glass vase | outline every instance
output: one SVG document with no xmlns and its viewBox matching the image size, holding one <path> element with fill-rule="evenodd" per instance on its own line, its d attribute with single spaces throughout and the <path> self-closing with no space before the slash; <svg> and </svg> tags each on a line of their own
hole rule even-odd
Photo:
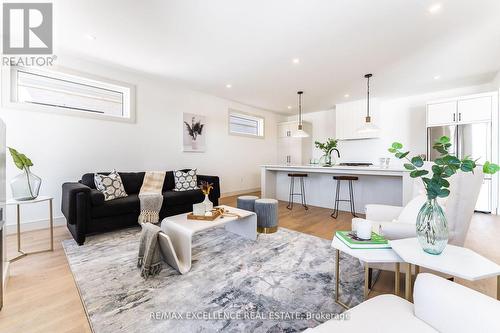
<svg viewBox="0 0 500 333">
<path fill-rule="evenodd" d="M 417 217 L 416 226 L 417 238 L 423 250 L 430 254 L 437 255 L 442 253 L 448 242 L 448 229 L 446 217 L 441 207 L 438 203 L 436 199 L 428 199 L 419 212 Z"/>
<path fill-rule="evenodd" d="M 22 173 L 19 174 L 12 179 L 10 183 L 13 199 L 20 201 L 32 200 L 37 198 L 38 196 L 42 180 L 41 178 L 31 172 L 29 168 L 25 168 Z"/>
<path fill-rule="evenodd" d="M 205 211 L 208 212 L 212 211 L 213 207 L 213 203 L 210 200 L 208 194 L 205 194 L 205 198 L 203 202 L 203 203 L 205 206 Z"/>
</svg>

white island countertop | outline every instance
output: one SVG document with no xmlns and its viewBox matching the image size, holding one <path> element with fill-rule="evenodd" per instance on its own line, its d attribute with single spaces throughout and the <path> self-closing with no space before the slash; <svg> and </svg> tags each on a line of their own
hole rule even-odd
<svg viewBox="0 0 500 333">
<path fill-rule="evenodd" d="M 272 171 L 291 171 L 302 172 L 325 173 L 329 174 L 336 173 L 349 173 L 363 175 L 374 175 L 397 176 L 401 177 L 404 174 L 410 173 L 409 171 L 401 167 L 394 167 L 390 166 L 387 168 L 375 165 L 367 166 L 347 166 L 335 165 L 331 166 L 309 165 L 262 165 L 261 168 Z"/>
<path fill-rule="evenodd" d="M 365 205 L 370 203 L 402 206 L 406 204 L 412 197 L 413 189 L 413 182 L 409 171 L 400 166 L 382 167 L 378 165 L 362 166 L 353 166 L 335 165 L 331 166 L 309 165 L 293 165 L 271 164 L 269 165 L 261 165 L 261 189 L 263 197 L 274 198 L 284 201 L 288 201 L 290 181 L 287 173 L 305 173 L 309 175 L 305 183 L 305 190 L 308 203 L 315 206 L 332 208 L 335 193 L 334 182 L 331 176 L 340 175 L 348 175 L 359 176 L 359 180 L 353 183 L 356 206 L 356 212 L 363 213 Z M 341 199 L 348 197 L 347 186 L 345 184 L 341 194 Z M 347 204 L 342 201 L 340 210 Z"/>
</svg>

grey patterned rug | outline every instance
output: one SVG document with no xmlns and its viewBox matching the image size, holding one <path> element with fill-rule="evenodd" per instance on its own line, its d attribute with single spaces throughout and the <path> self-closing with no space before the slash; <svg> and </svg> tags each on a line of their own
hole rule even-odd
<svg viewBox="0 0 500 333">
<path fill-rule="evenodd" d="M 146 280 L 142 279 L 136 266 L 136 259 L 140 229 L 134 228 L 115 232 L 89 237 L 84 246 L 79 246 L 72 240 L 63 241 L 63 246 L 93 329 L 95 333 L 130 332 L 298 332 L 326 321 L 329 316 L 343 312 L 342 308 L 334 302 L 334 263 L 335 251 L 330 248 L 330 241 L 282 228 L 277 233 L 259 236 L 257 241 L 251 241 L 226 231 L 222 228 L 209 230 L 194 236 L 192 271 L 183 276 L 165 264 L 160 275 Z M 360 304 L 363 296 L 363 268 L 357 260 L 347 256 L 341 256 L 341 284 L 343 299 L 350 305 Z"/>
</svg>

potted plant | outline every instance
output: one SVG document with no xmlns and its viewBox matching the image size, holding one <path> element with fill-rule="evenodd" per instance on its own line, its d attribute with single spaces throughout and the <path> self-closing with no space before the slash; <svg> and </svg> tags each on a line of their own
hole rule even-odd
<svg viewBox="0 0 500 333">
<path fill-rule="evenodd" d="M 331 155 L 332 151 L 336 151 L 339 158 L 340 158 L 340 154 L 337 148 L 336 149 L 338 141 L 338 140 L 332 138 L 328 138 L 325 143 L 319 142 L 320 141 L 315 141 L 315 147 L 323 151 L 324 155 L 319 159 L 324 161 L 322 164 L 325 166 L 329 166 L 333 165 Z"/>
<path fill-rule="evenodd" d="M 202 129 L 203 131 L 204 124 L 201 124 L 201 121 L 199 121 L 195 122 L 195 117 L 192 117 L 191 124 L 188 124 L 185 120 L 184 123 L 185 125 L 189 135 L 192 139 L 192 149 L 195 150 L 197 149 L 197 141 L 196 143 L 197 136 L 202 134 Z"/>
<path fill-rule="evenodd" d="M 11 180 L 10 184 L 12 191 L 12 195 L 15 200 L 23 201 L 28 200 L 32 200 L 37 198 L 41 184 L 41 178 L 32 173 L 29 168 L 33 166 L 32 161 L 25 154 L 19 153 L 16 149 L 8 147 L 9 151 L 17 168 L 24 171 L 18 175 Z"/>
<path fill-rule="evenodd" d="M 440 153 L 440 157 L 435 160 L 431 170 L 432 172 L 432 177 L 428 176 L 430 171 L 422 169 L 424 162 L 421 156 L 408 157 L 410 151 L 403 151 L 403 145 L 398 142 L 394 142 L 388 150 L 392 153 L 399 159 L 406 159 L 408 163 L 404 164 L 405 169 L 410 170 L 410 177 L 422 179 L 426 192 L 427 200 L 420 210 L 417 217 L 416 226 L 417 237 L 424 251 L 431 254 L 440 254 L 444 249 L 448 241 L 448 230 L 446 217 L 442 209 L 437 201 L 437 198 L 446 198 L 450 193 L 449 186 L 451 185 L 447 179 L 459 171 L 464 172 L 473 172 L 477 161 L 468 156 L 461 159 L 448 152 L 451 145 L 449 137 L 443 136 L 433 144 L 433 148 Z M 486 161 L 483 167 L 484 174 L 493 174 L 499 171 L 499 165 Z"/>
</svg>

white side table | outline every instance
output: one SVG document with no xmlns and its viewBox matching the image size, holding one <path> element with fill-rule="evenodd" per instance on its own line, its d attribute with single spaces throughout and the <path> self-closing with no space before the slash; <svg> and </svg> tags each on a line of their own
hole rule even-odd
<svg viewBox="0 0 500 333">
<path fill-rule="evenodd" d="M 497 277 L 497 299 L 500 300 L 500 265 L 487 259 L 473 251 L 467 248 L 451 245 L 447 245 L 443 252 L 439 255 L 432 255 L 423 251 L 416 237 L 391 241 L 390 242 L 392 249 L 408 264 L 407 275 L 409 271 L 411 279 L 411 264 L 416 265 L 415 270 L 418 274 L 418 266 L 422 267 L 449 275 L 467 280 L 472 281 L 493 277 Z M 407 299 L 409 299 L 409 294 L 407 294 Z"/>
<path fill-rule="evenodd" d="M 7 201 L 6 205 L 16 205 L 17 227 L 17 250 L 20 254 L 9 261 L 11 262 L 15 261 L 24 257 L 29 254 L 33 254 L 51 251 L 53 251 L 54 247 L 53 234 L 53 197 L 44 196 L 40 196 L 33 200 L 20 201 L 12 199 Z M 50 241 L 50 247 L 49 249 L 31 252 L 26 252 L 22 250 L 21 243 L 21 205 L 40 203 L 43 202 L 49 202 L 49 219 Z"/>
<path fill-rule="evenodd" d="M 395 281 L 394 292 L 398 296 L 400 285 L 399 277 L 400 273 L 400 264 L 405 261 L 400 257 L 391 249 L 351 249 L 335 236 L 334 237 L 330 246 L 336 249 L 336 263 L 335 265 L 336 281 L 335 302 L 346 309 L 350 309 L 348 306 L 339 300 L 340 293 L 339 292 L 340 276 L 339 262 L 340 252 L 343 252 L 360 260 L 365 263 L 365 271 L 364 294 L 365 300 L 370 292 L 369 277 L 369 264 L 380 263 L 395 263 Z M 407 287 L 410 284 L 407 279 L 406 283 Z M 411 274 L 409 276 L 411 279 Z M 406 277 L 408 280 L 408 275 Z"/>
</svg>

